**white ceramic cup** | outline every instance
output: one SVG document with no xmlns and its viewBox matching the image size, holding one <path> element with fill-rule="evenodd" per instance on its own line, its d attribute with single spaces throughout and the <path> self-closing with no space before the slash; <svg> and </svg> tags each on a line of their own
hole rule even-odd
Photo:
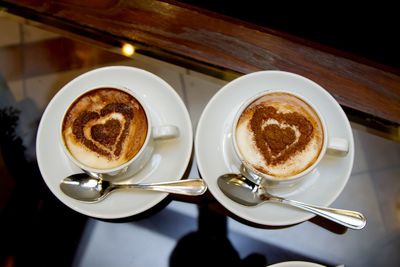
<svg viewBox="0 0 400 267">
<path fill-rule="evenodd" d="M 90 173 L 97 175 L 101 174 L 104 179 L 119 181 L 127 179 L 138 172 L 143 169 L 143 168 L 150 159 L 154 150 L 154 141 L 178 138 L 179 136 L 179 130 L 177 126 L 171 125 L 153 125 L 147 104 L 145 102 L 140 96 L 130 89 L 116 85 L 102 85 L 85 91 L 74 99 L 67 108 L 60 123 L 60 136 L 59 134 L 60 143 L 69 160 L 84 171 Z M 85 165 L 74 157 L 66 146 L 62 132 L 64 118 L 70 107 L 77 99 L 91 91 L 103 88 L 110 88 L 120 90 L 129 94 L 135 98 L 140 104 L 142 106 L 146 116 L 147 122 L 147 134 L 144 142 L 140 149 L 135 156 L 126 162 L 116 167 L 108 169 L 98 169 Z"/>
<path fill-rule="evenodd" d="M 289 186 L 294 184 L 299 181 L 313 170 L 315 169 L 322 159 L 327 153 L 334 156 L 344 156 L 347 154 L 349 147 L 349 141 L 343 138 L 330 136 L 328 134 L 327 125 L 323 117 L 314 104 L 301 95 L 283 90 L 269 90 L 257 94 L 246 100 L 241 105 L 233 120 L 232 129 L 232 138 L 234 150 L 241 163 L 246 169 L 253 181 L 261 184 L 265 183 L 266 186 L 272 187 Z M 322 147 L 318 156 L 314 163 L 299 173 L 286 177 L 278 177 L 264 173 L 252 167 L 241 153 L 237 143 L 236 132 L 238 121 L 245 109 L 256 100 L 270 93 L 283 93 L 295 96 L 310 106 L 318 117 L 321 123 L 323 132 L 323 142 Z"/>
</svg>

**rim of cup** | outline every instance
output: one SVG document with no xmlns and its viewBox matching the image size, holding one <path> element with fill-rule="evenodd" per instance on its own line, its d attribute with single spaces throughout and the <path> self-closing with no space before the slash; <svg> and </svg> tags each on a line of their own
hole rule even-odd
<svg viewBox="0 0 400 267">
<path fill-rule="evenodd" d="M 311 172 L 322 159 L 326 153 L 328 142 L 328 135 L 327 126 L 324 118 L 322 115 L 312 102 L 303 96 L 286 90 L 276 89 L 272 89 L 257 93 L 243 102 L 240 106 L 237 112 L 233 121 L 232 128 L 232 138 L 234 150 L 236 154 L 239 158 L 242 164 L 249 170 L 255 174 L 261 177 L 273 182 L 284 183 L 296 181 Z M 240 117 L 245 109 L 253 102 L 259 98 L 265 95 L 271 94 L 272 93 L 284 93 L 295 96 L 308 105 L 309 105 L 316 114 L 320 121 L 323 129 L 323 143 L 317 159 L 314 162 L 314 163 L 299 173 L 290 176 L 284 177 L 278 177 L 268 174 L 263 173 L 259 171 L 254 168 L 245 160 L 241 154 L 236 141 L 236 127 Z"/>
<path fill-rule="evenodd" d="M 150 114 L 146 106 L 140 96 L 131 90 L 126 87 L 113 84 L 105 84 L 103 85 L 94 87 L 85 91 L 74 98 L 68 105 L 68 106 L 64 112 L 60 125 L 59 124 L 60 130 L 60 141 L 64 152 L 71 161 L 77 166 L 83 170 L 100 174 L 103 174 L 116 172 L 128 167 L 128 166 L 144 152 L 150 140 L 152 133 L 152 127 L 149 115 Z M 103 88 L 107 88 L 116 89 L 124 92 L 129 94 L 135 98 L 139 102 L 143 109 L 145 113 L 147 122 L 147 133 L 145 141 L 136 155 L 126 162 L 116 167 L 111 168 L 107 169 L 99 169 L 88 166 L 82 163 L 75 158 L 70 152 L 68 148 L 65 143 L 63 135 L 63 125 L 65 117 L 71 106 L 76 101 L 81 97 L 86 94 L 92 91 L 97 90 Z"/>
</svg>

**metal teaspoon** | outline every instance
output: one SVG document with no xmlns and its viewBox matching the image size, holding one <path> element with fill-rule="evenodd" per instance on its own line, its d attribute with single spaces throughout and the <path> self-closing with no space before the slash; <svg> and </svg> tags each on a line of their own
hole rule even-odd
<svg viewBox="0 0 400 267">
<path fill-rule="evenodd" d="M 307 204 L 297 201 L 287 199 L 271 195 L 264 188 L 257 185 L 245 177 L 241 174 L 236 174 L 232 173 L 230 174 L 224 174 L 218 178 L 218 185 L 224 194 L 237 203 L 247 206 L 255 206 L 265 202 L 271 202 L 287 204 L 313 213 L 352 229 L 362 229 L 366 224 L 366 219 L 361 213 L 354 211 L 339 209 L 321 207 Z"/>
<path fill-rule="evenodd" d="M 92 177 L 85 173 L 80 173 L 64 178 L 60 184 L 61 191 L 72 198 L 86 202 L 97 202 L 104 199 L 108 194 L 116 190 L 125 189 L 136 189 L 156 191 L 178 194 L 188 195 L 192 196 L 201 195 L 207 190 L 207 186 L 202 179 L 189 179 L 159 183 L 137 184 L 115 184 L 111 182 L 94 177 Z"/>
</svg>

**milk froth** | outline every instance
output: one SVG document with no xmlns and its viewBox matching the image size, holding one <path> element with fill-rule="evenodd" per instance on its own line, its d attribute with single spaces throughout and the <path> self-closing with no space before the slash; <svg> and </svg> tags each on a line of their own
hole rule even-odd
<svg viewBox="0 0 400 267">
<path fill-rule="evenodd" d="M 273 176 L 279 179 L 284 179 L 302 172 L 310 166 L 317 160 L 322 148 L 324 140 L 322 124 L 318 116 L 312 108 L 306 103 L 297 97 L 287 93 L 278 92 L 266 94 L 257 99 L 245 108 L 240 117 L 236 126 L 236 143 L 242 158 L 245 162 L 253 168 L 267 175 Z"/>
<path fill-rule="evenodd" d="M 115 168 L 127 162 L 135 156 L 140 150 L 146 140 L 148 124 L 146 115 L 144 110 L 140 103 L 131 95 L 124 91 L 113 88 L 99 88 L 88 92 L 78 98 L 69 108 L 64 117 L 62 128 L 62 134 L 64 143 L 70 154 L 78 161 L 84 165 L 93 168 L 103 170 Z"/>
</svg>

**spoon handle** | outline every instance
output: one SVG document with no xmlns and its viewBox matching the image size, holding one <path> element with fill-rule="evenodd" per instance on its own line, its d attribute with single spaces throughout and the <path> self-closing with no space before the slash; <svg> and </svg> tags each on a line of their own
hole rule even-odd
<svg viewBox="0 0 400 267">
<path fill-rule="evenodd" d="M 115 189 L 125 189 L 132 188 L 145 190 L 156 191 L 192 196 L 201 195 L 207 190 L 207 186 L 203 180 L 204 179 L 187 179 L 183 180 L 168 182 L 159 183 L 137 184 L 122 184 L 114 185 Z"/>
<path fill-rule="evenodd" d="M 298 201 L 279 198 L 276 198 L 276 201 L 294 206 L 299 208 L 313 213 L 347 227 L 353 229 L 362 229 L 366 225 L 366 221 L 365 217 L 361 213 L 354 211 L 340 209 L 321 207 L 303 203 Z"/>
</svg>

